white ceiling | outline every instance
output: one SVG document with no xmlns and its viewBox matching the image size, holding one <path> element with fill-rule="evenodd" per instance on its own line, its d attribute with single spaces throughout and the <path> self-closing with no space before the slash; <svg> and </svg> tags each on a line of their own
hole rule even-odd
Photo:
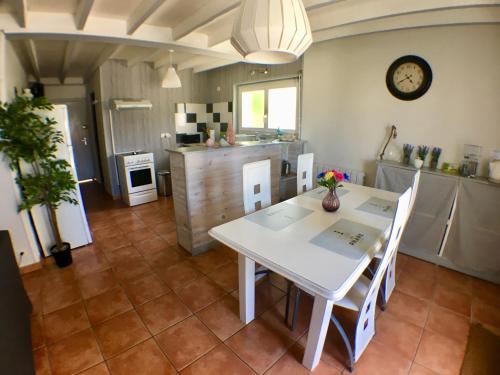
<svg viewBox="0 0 500 375">
<path fill-rule="evenodd" d="M 233 20 L 239 4 L 239 0 L 0 0 L 0 28 L 12 42 L 24 66 L 35 77 L 62 81 L 75 77 L 86 79 L 106 60 L 112 58 L 126 60 L 130 66 L 144 61 L 153 63 L 156 69 L 163 69 L 169 62 L 168 49 L 175 49 L 174 62 L 180 70 L 193 68 L 196 73 L 243 60 L 229 43 Z M 500 0 L 303 0 L 308 13 L 315 42 L 369 33 L 417 27 L 442 25 L 500 23 Z"/>
</svg>

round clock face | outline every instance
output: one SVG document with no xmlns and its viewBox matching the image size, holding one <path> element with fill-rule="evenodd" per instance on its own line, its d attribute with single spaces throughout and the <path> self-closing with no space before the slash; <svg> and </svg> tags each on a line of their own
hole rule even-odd
<svg viewBox="0 0 500 375">
<path fill-rule="evenodd" d="M 429 89 L 432 79 L 432 72 L 428 62 L 417 56 L 410 55 L 408 56 L 404 56 L 396 60 L 390 67 L 387 73 L 386 80 L 387 86 L 390 92 L 396 97 L 402 100 L 413 100 L 422 96 Z"/>
</svg>

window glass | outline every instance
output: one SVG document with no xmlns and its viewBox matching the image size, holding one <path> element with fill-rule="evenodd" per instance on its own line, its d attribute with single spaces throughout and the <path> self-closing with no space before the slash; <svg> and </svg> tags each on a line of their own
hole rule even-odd
<svg viewBox="0 0 500 375">
<path fill-rule="evenodd" d="M 265 102 L 265 90 L 256 90 L 254 91 L 249 91 L 243 92 L 241 98 L 242 104 L 241 108 L 242 112 L 241 116 L 242 118 L 242 127 L 255 128 L 264 128 Z"/>
<path fill-rule="evenodd" d="M 297 93 L 296 87 L 287 87 L 283 88 L 269 89 L 268 94 L 268 128 L 272 129 L 295 130 L 296 126 L 296 115 Z"/>
</svg>

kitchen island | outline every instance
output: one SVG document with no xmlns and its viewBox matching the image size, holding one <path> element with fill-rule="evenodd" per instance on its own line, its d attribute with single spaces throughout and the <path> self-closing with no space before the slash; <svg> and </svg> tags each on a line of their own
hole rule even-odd
<svg viewBox="0 0 500 375">
<path fill-rule="evenodd" d="M 273 205 L 279 201 L 279 189 L 281 169 L 282 149 L 282 143 L 242 142 L 234 146 L 211 148 L 201 145 L 186 147 L 177 147 L 169 149 L 172 184 L 172 189 L 177 229 L 177 240 L 180 245 L 194 255 L 204 252 L 214 246 L 215 242 L 208 234 L 209 229 L 240 217 L 244 215 L 242 166 L 247 163 L 267 159 L 271 159 L 271 195 Z"/>
</svg>

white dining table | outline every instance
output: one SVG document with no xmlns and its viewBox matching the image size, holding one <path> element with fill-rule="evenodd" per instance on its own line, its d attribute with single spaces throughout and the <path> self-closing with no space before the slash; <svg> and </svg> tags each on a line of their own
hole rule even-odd
<svg viewBox="0 0 500 375">
<path fill-rule="evenodd" d="M 322 199 L 326 192 L 325 188 L 318 188 L 288 200 L 216 227 L 212 228 L 209 233 L 212 237 L 238 252 L 240 319 L 247 324 L 255 318 L 255 261 L 313 294 L 314 302 L 303 363 L 305 367 L 312 370 L 316 367 L 320 359 L 334 303 L 344 297 L 369 264 L 374 255 L 378 252 L 389 235 L 392 222 L 393 213 L 399 194 L 359 185 L 344 183 L 344 187 L 339 189 L 340 209 L 332 214 L 322 209 Z M 364 236 L 364 244 L 351 242 L 343 243 L 332 237 L 332 231 L 356 238 L 357 224 L 371 233 Z M 336 226 L 347 223 L 354 225 L 352 233 L 336 230 Z"/>
</svg>

